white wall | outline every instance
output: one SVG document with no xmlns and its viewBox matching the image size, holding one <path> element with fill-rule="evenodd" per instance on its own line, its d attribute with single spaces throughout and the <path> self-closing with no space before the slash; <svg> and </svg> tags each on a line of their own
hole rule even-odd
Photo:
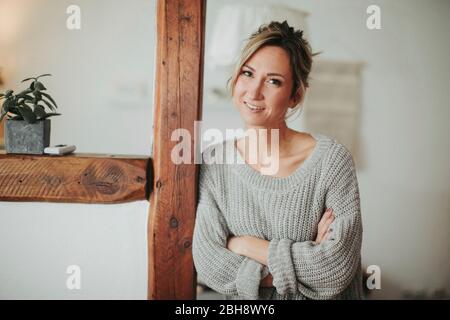
<svg viewBox="0 0 450 320">
<path fill-rule="evenodd" d="M 0 65 L 5 81 L 5 87 L 20 90 L 19 82 L 27 77 L 50 72 L 53 76 L 42 80 L 57 102 L 62 116 L 52 118 L 52 144 L 75 144 L 78 152 L 151 155 L 153 69 L 155 38 L 155 2 L 146 0 L 137 1 L 81 0 L 15 0 L 1 2 L 2 17 L 11 17 L 10 25 L 15 22 L 14 36 L 7 37 L 6 31 L 0 33 Z M 147 299 L 147 223 L 148 201 L 141 201 L 117 205 L 0 202 L 0 299 Z M 70 31 L 66 27 L 66 9 L 71 3 L 81 7 L 81 30 Z M 81 290 L 69 290 L 66 286 L 67 277 L 66 270 L 69 265 L 78 265 L 81 269 Z"/>
<path fill-rule="evenodd" d="M 78 204 L 0 202 L 0 299 L 147 299 L 147 223 L 148 201 L 138 201 L 133 203 L 110 205 Z M 75 265 L 80 268 L 81 289 L 69 289 L 66 284 L 73 273 L 67 273 L 67 267 Z"/>
<path fill-rule="evenodd" d="M 0 38 L 0 64 L 5 82 L 5 87 L 20 90 L 20 80 L 45 73 L 52 73 L 52 77 L 41 79 L 58 104 L 61 116 L 52 118 L 51 144 L 75 144 L 78 152 L 110 153 L 123 154 L 151 154 L 154 57 L 156 28 L 155 1 L 145 0 L 134 1 L 82 0 L 39 0 L 16 0 L 2 3 L 1 9 L 19 13 L 15 19 L 20 20 L 20 32 L 6 44 Z M 81 30 L 69 30 L 65 24 L 70 15 L 65 12 L 70 5 L 78 5 L 81 10 Z"/>
<path fill-rule="evenodd" d="M 445 289 L 450 295 L 450 187 L 449 180 L 450 132 L 447 122 L 450 117 L 449 100 L 450 46 L 448 40 L 450 1 L 371 1 L 349 0 L 342 1 L 326 0 L 314 1 L 290 0 L 270 1 L 246 0 L 251 4 L 272 3 L 283 4 L 309 12 L 308 23 L 311 42 L 314 51 L 323 51 L 322 58 L 327 59 L 364 62 L 361 120 L 361 168 L 358 172 L 361 195 L 364 229 L 363 252 L 363 265 L 379 265 L 382 273 L 382 289 L 373 292 L 372 298 L 401 298 L 405 291 L 424 291 L 429 294 L 439 289 Z M 231 104 L 204 101 L 204 118 L 207 126 L 230 127 L 240 126 L 239 116 Z M 382 30 L 367 30 L 366 25 L 366 9 L 371 3 L 381 7 Z M 208 1 L 207 31 L 212 29 L 219 7 L 226 3 L 242 1 Z M 214 74 L 205 74 L 205 81 Z"/>
</svg>

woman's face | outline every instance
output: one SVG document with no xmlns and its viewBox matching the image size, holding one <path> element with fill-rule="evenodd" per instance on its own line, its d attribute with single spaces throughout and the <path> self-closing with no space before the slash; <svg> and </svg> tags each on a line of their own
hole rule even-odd
<svg viewBox="0 0 450 320">
<path fill-rule="evenodd" d="M 291 96 L 293 84 L 292 73 L 289 56 L 285 50 L 276 46 L 265 46 L 256 51 L 246 62 L 241 69 L 234 88 L 233 101 L 247 127 L 257 127 L 276 128 L 284 124 L 286 113 L 289 107 L 295 106 L 296 102 Z"/>
</svg>

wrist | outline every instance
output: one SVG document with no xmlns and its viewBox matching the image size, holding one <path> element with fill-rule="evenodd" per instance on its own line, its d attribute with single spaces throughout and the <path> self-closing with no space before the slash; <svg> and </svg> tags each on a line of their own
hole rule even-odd
<svg viewBox="0 0 450 320">
<path fill-rule="evenodd" d="M 241 236 L 239 240 L 238 253 L 240 255 L 247 256 L 248 252 L 248 237 L 246 236 Z"/>
</svg>

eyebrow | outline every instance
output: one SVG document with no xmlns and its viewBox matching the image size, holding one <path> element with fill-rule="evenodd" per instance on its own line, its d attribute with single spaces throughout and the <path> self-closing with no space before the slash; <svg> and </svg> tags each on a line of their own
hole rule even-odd
<svg viewBox="0 0 450 320">
<path fill-rule="evenodd" d="M 282 75 L 278 73 L 269 73 L 266 75 L 271 76 L 279 76 L 283 78 L 284 79 L 286 78 Z M 255 69 L 246 64 L 244 64 L 243 67 L 247 67 L 248 68 L 252 71 L 253 71 L 254 73 Z"/>
</svg>

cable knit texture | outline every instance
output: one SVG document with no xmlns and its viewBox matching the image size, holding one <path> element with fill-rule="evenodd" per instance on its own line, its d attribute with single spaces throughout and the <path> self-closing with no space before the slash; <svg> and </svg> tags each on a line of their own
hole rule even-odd
<svg viewBox="0 0 450 320">
<path fill-rule="evenodd" d="M 318 142 L 309 157 L 288 177 L 280 178 L 263 175 L 245 163 L 232 141 L 208 147 L 203 153 L 206 163 L 201 165 L 199 183 L 199 199 L 193 239 L 193 257 L 199 281 L 230 299 L 362 299 L 362 277 L 360 256 L 362 237 L 359 188 L 352 155 L 344 146 L 333 139 L 321 134 L 311 134 Z M 249 235 L 270 241 L 267 267 L 250 258 L 233 253 L 226 248 L 227 238 L 231 235 L 241 236 Z M 335 216 L 330 237 L 319 245 L 314 243 L 317 233 L 318 224 L 327 207 L 333 208 Z M 273 288 L 260 288 L 260 282 L 270 272 L 273 277 Z M 210 163 L 222 160 L 222 164 Z"/>
</svg>

